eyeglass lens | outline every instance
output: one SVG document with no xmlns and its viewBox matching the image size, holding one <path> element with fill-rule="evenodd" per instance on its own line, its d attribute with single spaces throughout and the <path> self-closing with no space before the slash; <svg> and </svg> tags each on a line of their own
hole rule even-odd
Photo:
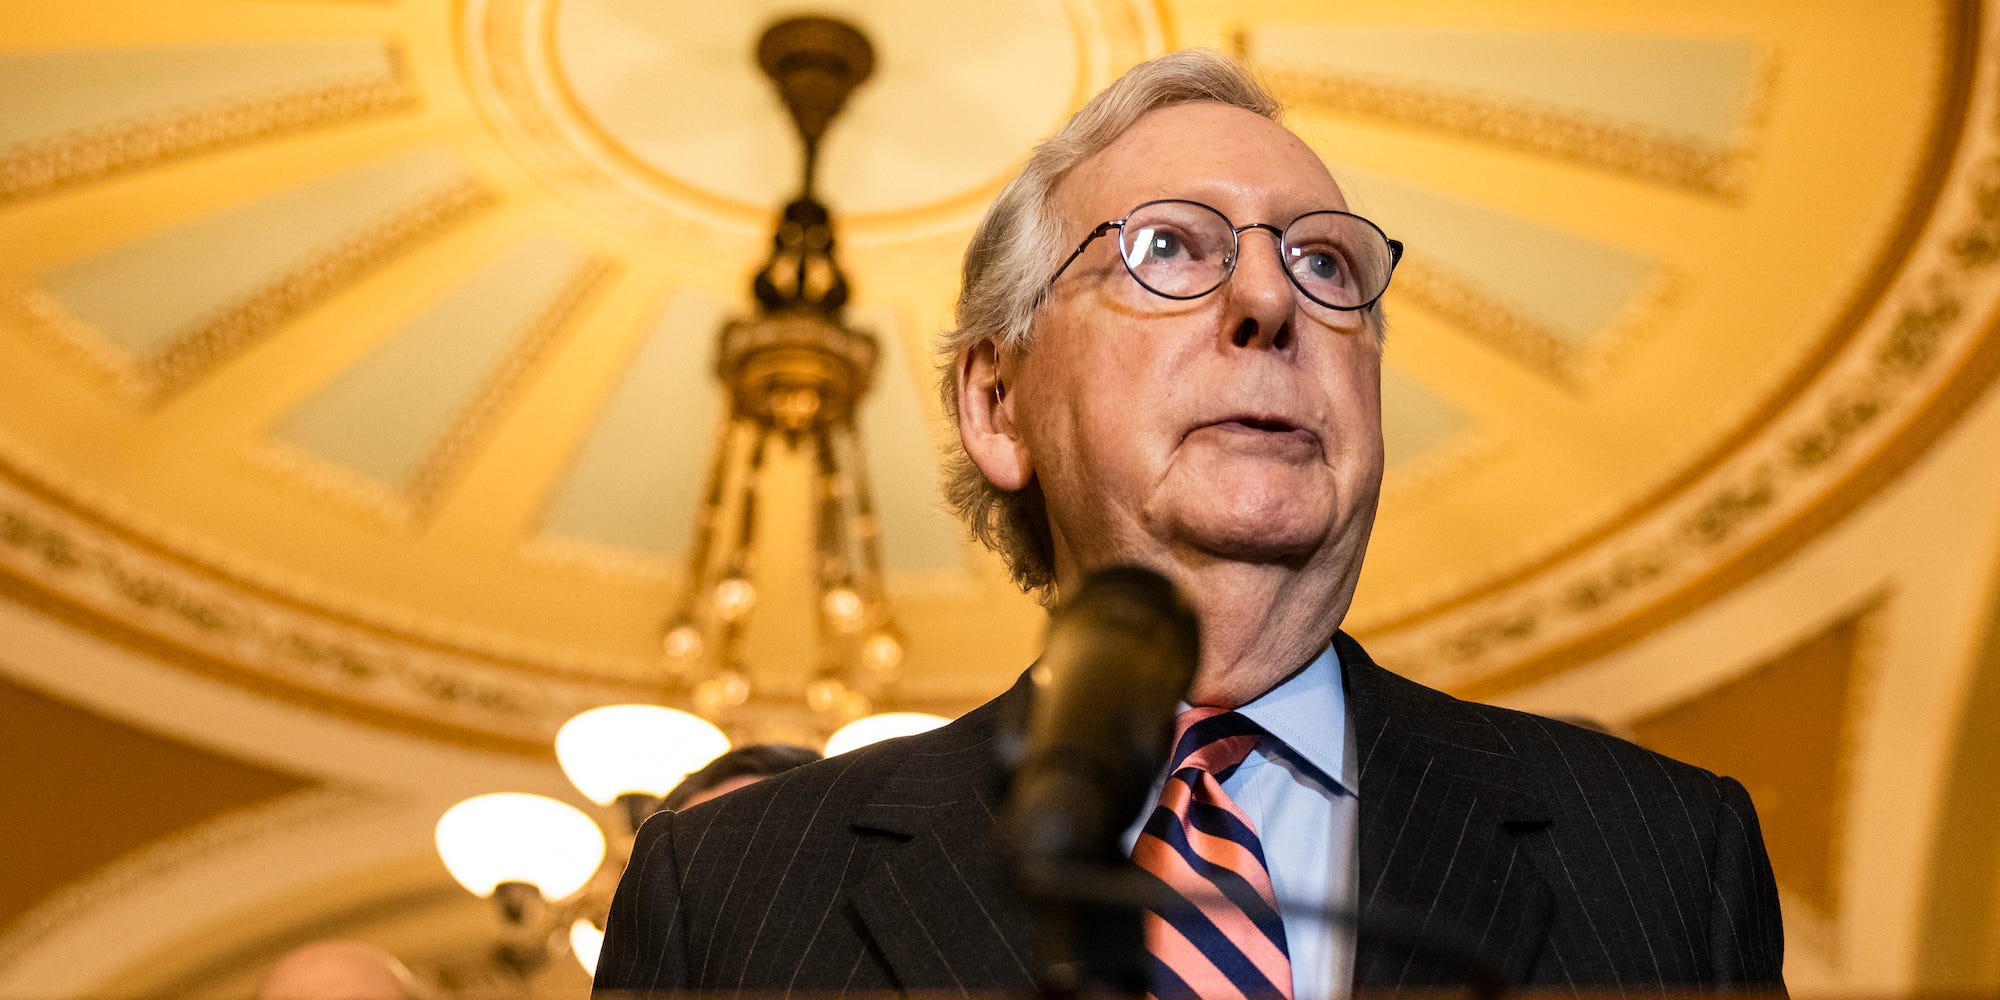
<svg viewBox="0 0 2000 1000">
<path fill-rule="evenodd" d="M 1121 227 L 1119 243 L 1125 265 L 1135 279 L 1148 290 L 1167 298 L 1186 299 L 1204 295 L 1220 286 L 1233 269 L 1237 240 L 1228 219 L 1212 208 L 1192 202 L 1162 200 L 1136 208 Z M 1337 309 L 1353 309 L 1369 304 L 1385 290 L 1393 264 L 1387 240 L 1370 222 L 1346 213 L 1323 210 L 1295 219 L 1284 231 L 1279 252 L 1288 275 L 1297 288 L 1313 301 Z"/>
</svg>

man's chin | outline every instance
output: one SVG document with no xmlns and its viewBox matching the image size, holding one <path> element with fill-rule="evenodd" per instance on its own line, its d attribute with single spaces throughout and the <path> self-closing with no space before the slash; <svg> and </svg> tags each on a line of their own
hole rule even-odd
<svg viewBox="0 0 2000 1000">
<path fill-rule="evenodd" d="M 1244 563 L 1301 565 L 1310 559 L 1327 541 L 1330 529 L 1323 523 L 1287 523 L 1282 519 L 1227 518 L 1223 519 L 1197 519 L 1181 525 L 1175 534 L 1181 543 L 1211 558 Z"/>
<path fill-rule="evenodd" d="M 1331 500 L 1337 491 L 1318 469 L 1220 466 L 1180 469 L 1154 497 L 1147 511 L 1155 535 L 1214 558 L 1253 563 L 1302 564 L 1331 541 L 1341 514 Z"/>
</svg>

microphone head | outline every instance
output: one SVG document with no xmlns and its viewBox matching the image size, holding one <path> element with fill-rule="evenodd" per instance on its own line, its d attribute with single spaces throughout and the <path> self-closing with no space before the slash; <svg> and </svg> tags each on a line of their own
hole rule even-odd
<svg viewBox="0 0 2000 1000">
<path fill-rule="evenodd" d="M 1023 733 L 1016 740 L 1021 756 L 1003 823 L 1003 842 L 1032 896 L 1038 872 L 1123 861 L 1122 835 L 1148 801 L 1153 780 L 1167 761 L 1177 707 L 1190 687 L 1199 657 L 1199 623 L 1191 605 L 1163 575 L 1140 566 L 1120 565 L 1095 571 L 1052 614 L 1045 651 L 1030 673 L 1034 694 Z"/>
</svg>

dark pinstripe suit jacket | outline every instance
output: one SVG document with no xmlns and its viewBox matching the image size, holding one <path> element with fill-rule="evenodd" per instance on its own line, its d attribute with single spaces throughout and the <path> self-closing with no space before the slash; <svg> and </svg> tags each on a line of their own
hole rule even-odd
<svg viewBox="0 0 2000 1000">
<path fill-rule="evenodd" d="M 1635 989 L 1780 984 L 1782 937 L 1774 883 L 1750 800 L 1739 784 L 1610 737 L 1532 716 L 1457 700 L 1384 671 L 1344 634 L 1336 636 L 1360 761 L 1358 990 L 1459 982 L 1458 973 L 1370 927 L 1401 920 L 1474 942 L 1518 983 Z M 993 837 L 1005 781 L 992 751 L 1004 702 L 1026 694 L 1022 685 L 943 729 L 831 759 L 645 825 L 616 897 L 597 976 L 597 989 L 798 993 L 882 990 L 1023 993 L 1031 989 L 1031 916 L 1002 867 Z"/>
</svg>

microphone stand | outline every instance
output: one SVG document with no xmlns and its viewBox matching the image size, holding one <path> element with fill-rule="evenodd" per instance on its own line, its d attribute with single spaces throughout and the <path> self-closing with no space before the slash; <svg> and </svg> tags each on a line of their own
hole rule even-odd
<svg viewBox="0 0 2000 1000">
<path fill-rule="evenodd" d="M 1002 823 L 1002 842 L 1037 918 L 1040 964 L 1036 977 L 1045 997 L 1142 996 L 1147 981 L 1142 912 L 1116 899 L 1079 898 L 1063 880 L 1073 871 L 1106 872 L 1129 878 L 1139 871 L 1124 855 L 1120 837 L 1130 818 L 1143 808 L 1153 777 L 1166 762 L 1177 704 L 1192 680 L 1198 657 L 1199 627 L 1192 609 L 1164 576 L 1140 567 L 1116 566 L 1093 572 L 1051 618 L 1045 653 L 1029 673 L 1034 688 L 1021 716 L 1007 721 L 1001 753 L 1014 774 Z"/>
</svg>

